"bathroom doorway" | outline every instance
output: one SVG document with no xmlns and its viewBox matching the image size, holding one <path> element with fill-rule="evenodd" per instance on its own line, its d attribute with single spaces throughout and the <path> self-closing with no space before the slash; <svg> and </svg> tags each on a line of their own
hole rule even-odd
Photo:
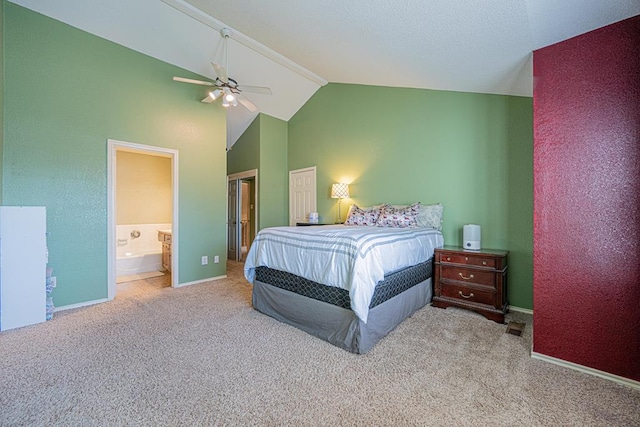
<svg viewBox="0 0 640 427">
<path fill-rule="evenodd" d="M 178 183 L 177 178 L 178 152 L 174 150 L 113 140 L 108 140 L 109 161 L 108 174 L 108 299 L 113 299 L 117 293 L 131 294 L 130 290 L 124 291 L 130 285 L 137 289 L 144 285 L 153 288 L 165 286 L 176 286 L 178 282 L 178 248 L 174 243 L 178 241 L 177 218 Z"/>
<path fill-rule="evenodd" d="M 228 176 L 228 215 L 227 258 L 232 261 L 244 261 L 258 229 L 257 212 L 257 170 L 251 170 Z"/>
</svg>

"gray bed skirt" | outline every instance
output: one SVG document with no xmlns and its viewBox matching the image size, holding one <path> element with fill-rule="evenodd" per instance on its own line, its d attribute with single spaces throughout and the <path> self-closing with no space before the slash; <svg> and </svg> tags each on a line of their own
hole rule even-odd
<svg viewBox="0 0 640 427">
<path fill-rule="evenodd" d="M 253 285 L 253 305 L 255 309 L 285 323 L 289 324 L 339 347 L 354 353 L 363 354 L 370 350 L 378 341 L 389 333 L 404 320 L 431 301 L 432 295 L 432 279 L 429 278 L 376 306 L 370 309 L 367 323 L 362 322 L 353 311 L 311 298 L 256 280 Z"/>
</svg>

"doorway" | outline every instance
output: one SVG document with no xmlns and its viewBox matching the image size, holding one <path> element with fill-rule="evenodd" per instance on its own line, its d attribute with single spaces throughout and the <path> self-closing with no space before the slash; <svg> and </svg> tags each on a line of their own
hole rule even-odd
<svg viewBox="0 0 640 427">
<path fill-rule="evenodd" d="M 119 276 L 129 272 L 133 273 L 147 269 L 170 271 L 170 284 L 174 287 L 178 285 L 178 240 L 178 152 L 175 150 L 108 139 L 108 167 L 107 171 L 108 201 L 108 233 L 107 237 L 108 253 L 108 300 L 114 299 L 116 292 L 116 286 Z M 161 165 L 163 173 L 168 173 L 169 177 L 163 177 L 164 183 L 157 193 L 148 187 L 141 190 L 139 186 L 129 190 L 132 194 L 118 194 L 118 181 L 122 189 L 126 181 L 145 181 L 148 171 L 136 171 L 134 167 L 120 169 L 120 176 L 118 165 L 138 160 L 150 165 Z M 162 199 L 169 205 L 161 208 L 167 210 L 161 220 L 157 220 L 146 223 L 135 216 L 147 206 L 154 204 L 156 199 Z M 136 191 L 140 197 L 143 190 L 147 199 L 143 202 L 144 206 L 136 206 Z M 140 273 L 128 276 L 132 278 L 139 277 L 144 280 L 151 279 L 149 274 Z M 123 209 L 126 199 L 134 205 L 132 209 Z M 169 257 L 166 256 L 166 249 L 169 249 Z M 161 209 L 159 205 L 153 209 Z M 152 217 L 157 213 L 152 211 Z M 134 224 L 122 224 L 129 222 Z"/>
<path fill-rule="evenodd" d="M 227 258 L 232 261 L 244 261 L 258 229 L 257 204 L 257 169 L 233 174 L 228 176 L 228 213 Z"/>
</svg>

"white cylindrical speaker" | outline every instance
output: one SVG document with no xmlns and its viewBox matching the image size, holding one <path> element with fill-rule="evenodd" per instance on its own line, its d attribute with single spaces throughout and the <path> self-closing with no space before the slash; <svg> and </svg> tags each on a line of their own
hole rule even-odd
<svg viewBox="0 0 640 427">
<path fill-rule="evenodd" d="M 463 226 L 463 248 L 466 250 L 480 250 L 481 246 L 481 229 L 480 225 L 468 224 Z"/>
</svg>

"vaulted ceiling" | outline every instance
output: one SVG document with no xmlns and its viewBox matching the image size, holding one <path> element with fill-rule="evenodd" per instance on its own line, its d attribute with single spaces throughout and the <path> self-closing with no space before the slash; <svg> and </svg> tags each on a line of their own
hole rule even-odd
<svg viewBox="0 0 640 427">
<path fill-rule="evenodd" d="M 245 94 L 263 113 L 288 121 L 322 85 L 331 82 L 532 96 L 532 51 L 632 16 L 640 14 L 640 0 L 484 0 L 462 1 L 440 0 L 281 0 L 275 1 L 253 0 L 113 0 L 107 1 L 87 0 L 10 0 L 15 3 L 148 55 L 213 79 L 215 74 L 209 62 L 221 62 L 220 29 L 226 27 L 233 30 L 228 50 L 228 73 L 241 84 L 271 87 L 273 95 Z M 229 108 L 229 145 L 233 144 L 256 116 L 241 106 Z"/>
</svg>

